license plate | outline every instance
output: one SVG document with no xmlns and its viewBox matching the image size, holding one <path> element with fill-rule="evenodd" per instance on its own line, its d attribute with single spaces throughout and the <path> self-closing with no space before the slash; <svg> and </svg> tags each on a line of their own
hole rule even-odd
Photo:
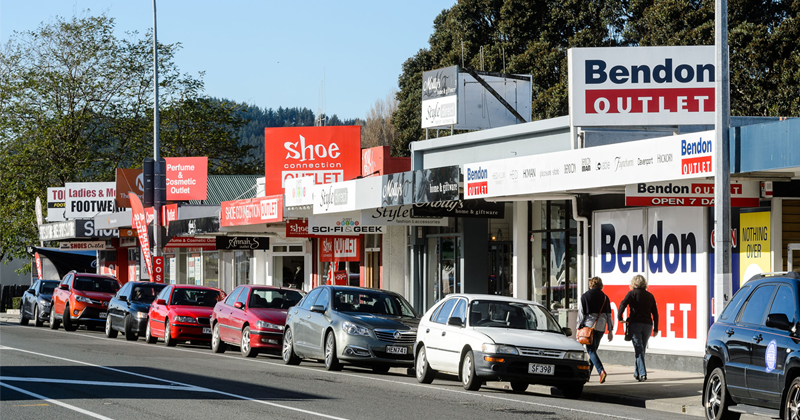
<svg viewBox="0 0 800 420">
<path fill-rule="evenodd" d="M 100 312 L 99 314 L 100 318 L 104 318 L 103 319 L 107 318 L 107 312 Z"/>
<path fill-rule="evenodd" d="M 540 364 L 530 363 L 529 366 L 528 372 L 531 374 L 550 375 L 554 375 L 554 365 Z"/>
<path fill-rule="evenodd" d="M 386 346 L 386 353 L 389 354 L 397 354 L 404 355 L 408 353 L 408 349 L 407 347 L 395 346 Z"/>
<path fill-rule="evenodd" d="M 211 334 L 211 328 L 209 327 L 204 327 L 202 333 L 205 334 Z"/>
</svg>

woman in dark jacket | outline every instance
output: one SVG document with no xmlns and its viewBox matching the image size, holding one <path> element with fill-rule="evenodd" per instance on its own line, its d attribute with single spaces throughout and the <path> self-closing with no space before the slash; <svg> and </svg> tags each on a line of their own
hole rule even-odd
<svg viewBox="0 0 800 420">
<path fill-rule="evenodd" d="M 645 381 L 647 377 L 645 362 L 645 352 L 649 337 L 658 335 L 658 313 L 655 298 L 647 289 L 647 281 L 642 275 L 635 275 L 630 284 L 631 289 L 622 301 L 618 311 L 619 322 L 626 323 L 635 351 L 635 365 L 634 378 L 641 382 Z M 627 321 L 623 321 L 623 315 L 629 306 L 630 314 Z"/>
<path fill-rule="evenodd" d="M 611 303 L 607 296 L 602 292 L 603 286 L 602 279 L 598 277 L 594 277 L 589 280 L 589 290 L 582 295 L 578 315 L 578 328 L 594 326 L 594 331 L 592 344 L 585 346 L 590 358 L 591 364 L 596 368 L 600 378 L 599 382 L 604 383 L 607 375 L 597 354 L 597 350 L 607 326 L 608 330 L 608 339 L 610 343 L 613 338 L 613 317 L 611 313 Z"/>
</svg>

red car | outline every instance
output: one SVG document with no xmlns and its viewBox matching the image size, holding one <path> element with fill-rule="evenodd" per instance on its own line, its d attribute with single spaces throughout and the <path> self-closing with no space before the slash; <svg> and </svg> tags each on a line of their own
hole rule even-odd
<svg viewBox="0 0 800 420">
<path fill-rule="evenodd" d="M 156 343 L 159 338 L 163 338 L 166 346 L 175 346 L 179 341 L 206 342 L 211 341 L 211 332 L 210 319 L 215 305 L 225 297 L 224 292 L 218 289 L 203 286 L 187 285 L 171 285 L 164 288 L 156 297 L 149 310 L 145 336 L 148 344 Z"/>
<path fill-rule="evenodd" d="M 288 309 L 298 303 L 305 294 L 297 289 L 266 286 L 244 285 L 237 288 L 222 302 L 216 303 L 211 320 L 212 331 L 212 350 L 217 353 L 221 353 L 225 351 L 227 344 L 239 346 L 244 357 L 255 357 L 260 350 L 276 350 L 282 348 L 282 340 L 284 327 Z"/>
</svg>

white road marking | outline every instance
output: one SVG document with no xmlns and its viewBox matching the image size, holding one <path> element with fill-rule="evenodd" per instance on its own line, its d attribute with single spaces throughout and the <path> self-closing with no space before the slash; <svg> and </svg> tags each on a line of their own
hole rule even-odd
<svg viewBox="0 0 800 420">
<path fill-rule="evenodd" d="M 199 387 L 192 385 L 151 376 L 123 370 L 80 361 L 17 348 L 5 346 L 1 350 L 7 350 L 16 351 L 69 362 L 111 371 L 135 376 L 145 378 L 156 381 L 193 388 L 199 391 L 217 394 L 244 400 L 288 410 L 325 418 L 337 420 L 348 420 L 343 418 L 322 413 L 293 407 L 261 400 L 217 390 Z M 92 337 L 88 335 L 83 335 L 86 337 Z M 4 383 L 3 386 L 9 386 Z"/>
<path fill-rule="evenodd" d="M 31 392 L 0 382 L 0 387 L 5 387 L 10 389 L 44 401 L 56 405 L 81 413 L 91 417 L 103 420 L 114 420 L 112 419 L 101 415 L 75 406 L 55 400 L 49 398 L 35 393 Z M 5 350 L 10 348 L 4 347 Z"/>
<path fill-rule="evenodd" d="M 60 379 L 42 378 L 18 377 L 0 376 L 0 381 L 13 382 L 26 382 L 49 383 L 53 383 L 90 386 L 117 387 L 143 388 L 152 389 L 160 389 L 180 391 L 196 391 L 205 392 L 207 390 L 193 386 L 183 386 L 165 385 L 142 383 L 114 382 L 94 381 L 72 380 Z"/>
</svg>

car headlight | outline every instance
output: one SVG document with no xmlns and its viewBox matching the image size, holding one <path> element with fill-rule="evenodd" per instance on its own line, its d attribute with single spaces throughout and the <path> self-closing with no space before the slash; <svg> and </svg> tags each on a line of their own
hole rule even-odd
<svg viewBox="0 0 800 420">
<path fill-rule="evenodd" d="M 257 324 L 256 324 L 258 328 L 267 329 L 271 329 L 275 330 L 282 331 L 284 330 L 284 326 L 270 323 L 263 321 L 257 321 Z"/>
<path fill-rule="evenodd" d="M 78 302 L 88 303 L 92 303 L 92 301 L 90 298 L 79 295 L 75 295 L 75 300 Z"/>
<path fill-rule="evenodd" d="M 196 323 L 195 319 L 193 317 L 183 316 L 177 316 L 174 318 L 175 322 L 186 323 Z"/>
<path fill-rule="evenodd" d="M 484 353 L 503 354 L 518 355 L 519 353 L 516 347 L 504 345 L 501 345 L 485 343 L 482 346 L 482 350 Z"/>
<path fill-rule="evenodd" d="M 342 322 L 342 329 L 347 333 L 351 335 L 369 336 L 369 331 L 366 327 L 360 326 L 350 322 Z"/>
<path fill-rule="evenodd" d="M 567 351 L 565 354 L 564 359 L 571 360 L 575 360 L 586 361 L 587 359 L 587 353 L 583 351 Z"/>
<path fill-rule="evenodd" d="M 142 319 L 149 317 L 147 312 L 132 312 L 132 314 L 135 318 Z M 191 317 L 178 317 L 181 318 L 187 318 L 192 319 Z"/>
<path fill-rule="evenodd" d="M 50 304 L 50 302 L 42 298 L 39 298 L 38 301 L 40 305 L 45 306 L 49 306 Z"/>
</svg>

